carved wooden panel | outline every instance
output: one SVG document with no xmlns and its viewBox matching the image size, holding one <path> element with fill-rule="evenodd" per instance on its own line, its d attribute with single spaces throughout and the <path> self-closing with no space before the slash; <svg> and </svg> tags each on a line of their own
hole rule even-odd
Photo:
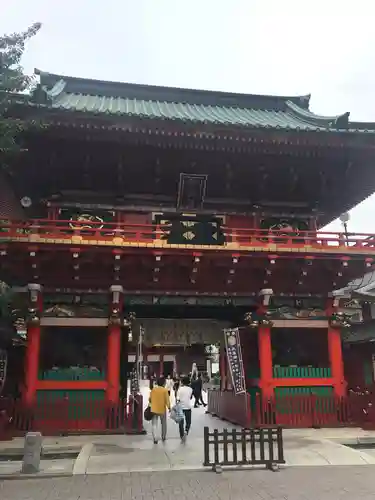
<svg viewBox="0 0 375 500">
<path fill-rule="evenodd" d="M 223 333 L 223 329 L 228 326 L 226 322 L 217 322 L 212 320 L 188 319 L 139 319 L 145 330 L 145 344 L 150 346 L 155 345 L 178 345 L 187 346 L 193 344 L 211 344 L 221 340 Z"/>
</svg>

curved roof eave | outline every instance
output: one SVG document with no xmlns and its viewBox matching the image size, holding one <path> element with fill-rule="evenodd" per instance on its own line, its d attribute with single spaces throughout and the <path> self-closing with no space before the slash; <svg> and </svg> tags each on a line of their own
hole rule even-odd
<svg viewBox="0 0 375 500">
<path fill-rule="evenodd" d="M 307 94 L 299 96 L 292 96 L 249 94 L 222 91 L 193 89 L 123 82 L 117 82 L 68 76 L 45 72 L 35 68 L 34 73 L 40 77 L 40 84 L 50 89 L 60 81 L 65 81 L 67 92 L 71 92 L 73 89 L 77 93 L 112 95 L 119 97 L 125 97 L 148 100 L 162 100 L 172 102 L 190 103 L 212 105 L 223 105 L 232 106 L 237 103 L 239 107 L 252 107 L 257 104 L 271 108 L 275 107 L 286 106 L 286 102 L 290 102 L 295 104 L 302 109 L 308 109 L 311 95 Z"/>
<path fill-rule="evenodd" d="M 359 278 L 347 284 L 347 286 L 333 292 L 333 296 L 339 296 L 345 294 L 353 294 L 353 293 L 370 297 L 375 297 L 375 271 L 371 271 L 367 273 L 361 278 Z M 366 281 L 366 277 L 368 277 L 368 282 L 364 283 Z"/>
<path fill-rule="evenodd" d="M 348 128 L 349 124 L 350 112 L 346 112 L 340 115 L 332 116 L 324 116 L 318 115 L 312 112 L 308 109 L 302 108 L 291 101 L 287 101 L 286 105 L 292 113 L 296 115 L 299 118 L 311 124 L 312 123 L 316 124 L 317 126 L 331 128 Z"/>
</svg>

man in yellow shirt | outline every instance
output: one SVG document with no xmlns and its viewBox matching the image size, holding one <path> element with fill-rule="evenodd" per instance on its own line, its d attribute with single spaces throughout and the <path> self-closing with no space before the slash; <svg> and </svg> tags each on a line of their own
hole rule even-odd
<svg viewBox="0 0 375 500">
<path fill-rule="evenodd" d="M 167 409 L 170 410 L 170 399 L 168 391 L 165 387 L 165 379 L 160 377 L 157 381 L 157 384 L 151 391 L 149 400 L 152 414 L 153 414 L 152 421 L 152 432 L 154 444 L 158 444 L 158 423 L 160 419 L 161 425 L 161 438 L 163 442 L 166 440 L 167 430 Z"/>
</svg>

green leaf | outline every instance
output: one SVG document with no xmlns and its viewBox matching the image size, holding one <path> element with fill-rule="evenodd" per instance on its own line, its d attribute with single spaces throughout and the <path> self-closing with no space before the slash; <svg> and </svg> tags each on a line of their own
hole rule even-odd
<svg viewBox="0 0 375 500">
<path fill-rule="evenodd" d="M 20 94 L 28 91 L 34 82 L 33 77 L 25 74 L 21 62 L 27 41 L 36 35 L 41 28 L 41 23 L 35 23 L 25 31 L 20 33 L 7 34 L 0 37 L 0 155 L 7 153 L 15 154 L 22 151 L 22 146 L 19 141 L 20 134 L 26 130 L 28 125 L 10 118 L 8 112 L 13 103 Z M 3 161 L 0 161 L 0 169 L 3 163 Z"/>
</svg>

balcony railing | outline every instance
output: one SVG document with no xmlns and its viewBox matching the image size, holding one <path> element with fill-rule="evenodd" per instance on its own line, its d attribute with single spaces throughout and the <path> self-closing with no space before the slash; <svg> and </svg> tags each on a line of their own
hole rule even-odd
<svg viewBox="0 0 375 500">
<path fill-rule="evenodd" d="M 330 368 L 306 366 L 280 366 L 278 365 L 273 367 L 273 378 L 305 378 L 307 379 L 312 378 L 331 378 L 331 370 Z"/>
<path fill-rule="evenodd" d="M 190 238 L 192 233 L 181 234 L 182 240 L 180 244 L 170 243 L 171 226 L 151 224 L 147 225 L 120 223 L 99 223 L 95 222 L 83 223 L 60 220 L 35 219 L 26 221 L 0 221 L 0 242 L 16 241 L 20 242 L 99 245 L 159 247 L 194 247 L 218 248 L 231 250 L 270 251 L 287 251 L 291 249 L 307 251 L 313 253 L 321 252 L 326 253 L 342 253 L 368 255 L 375 255 L 375 234 L 351 233 L 347 235 L 335 232 L 323 232 L 303 231 L 287 234 L 272 230 L 231 228 L 223 226 L 221 237 L 222 243 L 215 244 L 198 242 Z"/>
<path fill-rule="evenodd" d="M 78 368 L 53 369 L 39 373 L 39 380 L 58 381 L 82 381 L 101 380 L 105 380 L 105 372 L 90 368 L 80 368 L 76 367 Z"/>
</svg>

